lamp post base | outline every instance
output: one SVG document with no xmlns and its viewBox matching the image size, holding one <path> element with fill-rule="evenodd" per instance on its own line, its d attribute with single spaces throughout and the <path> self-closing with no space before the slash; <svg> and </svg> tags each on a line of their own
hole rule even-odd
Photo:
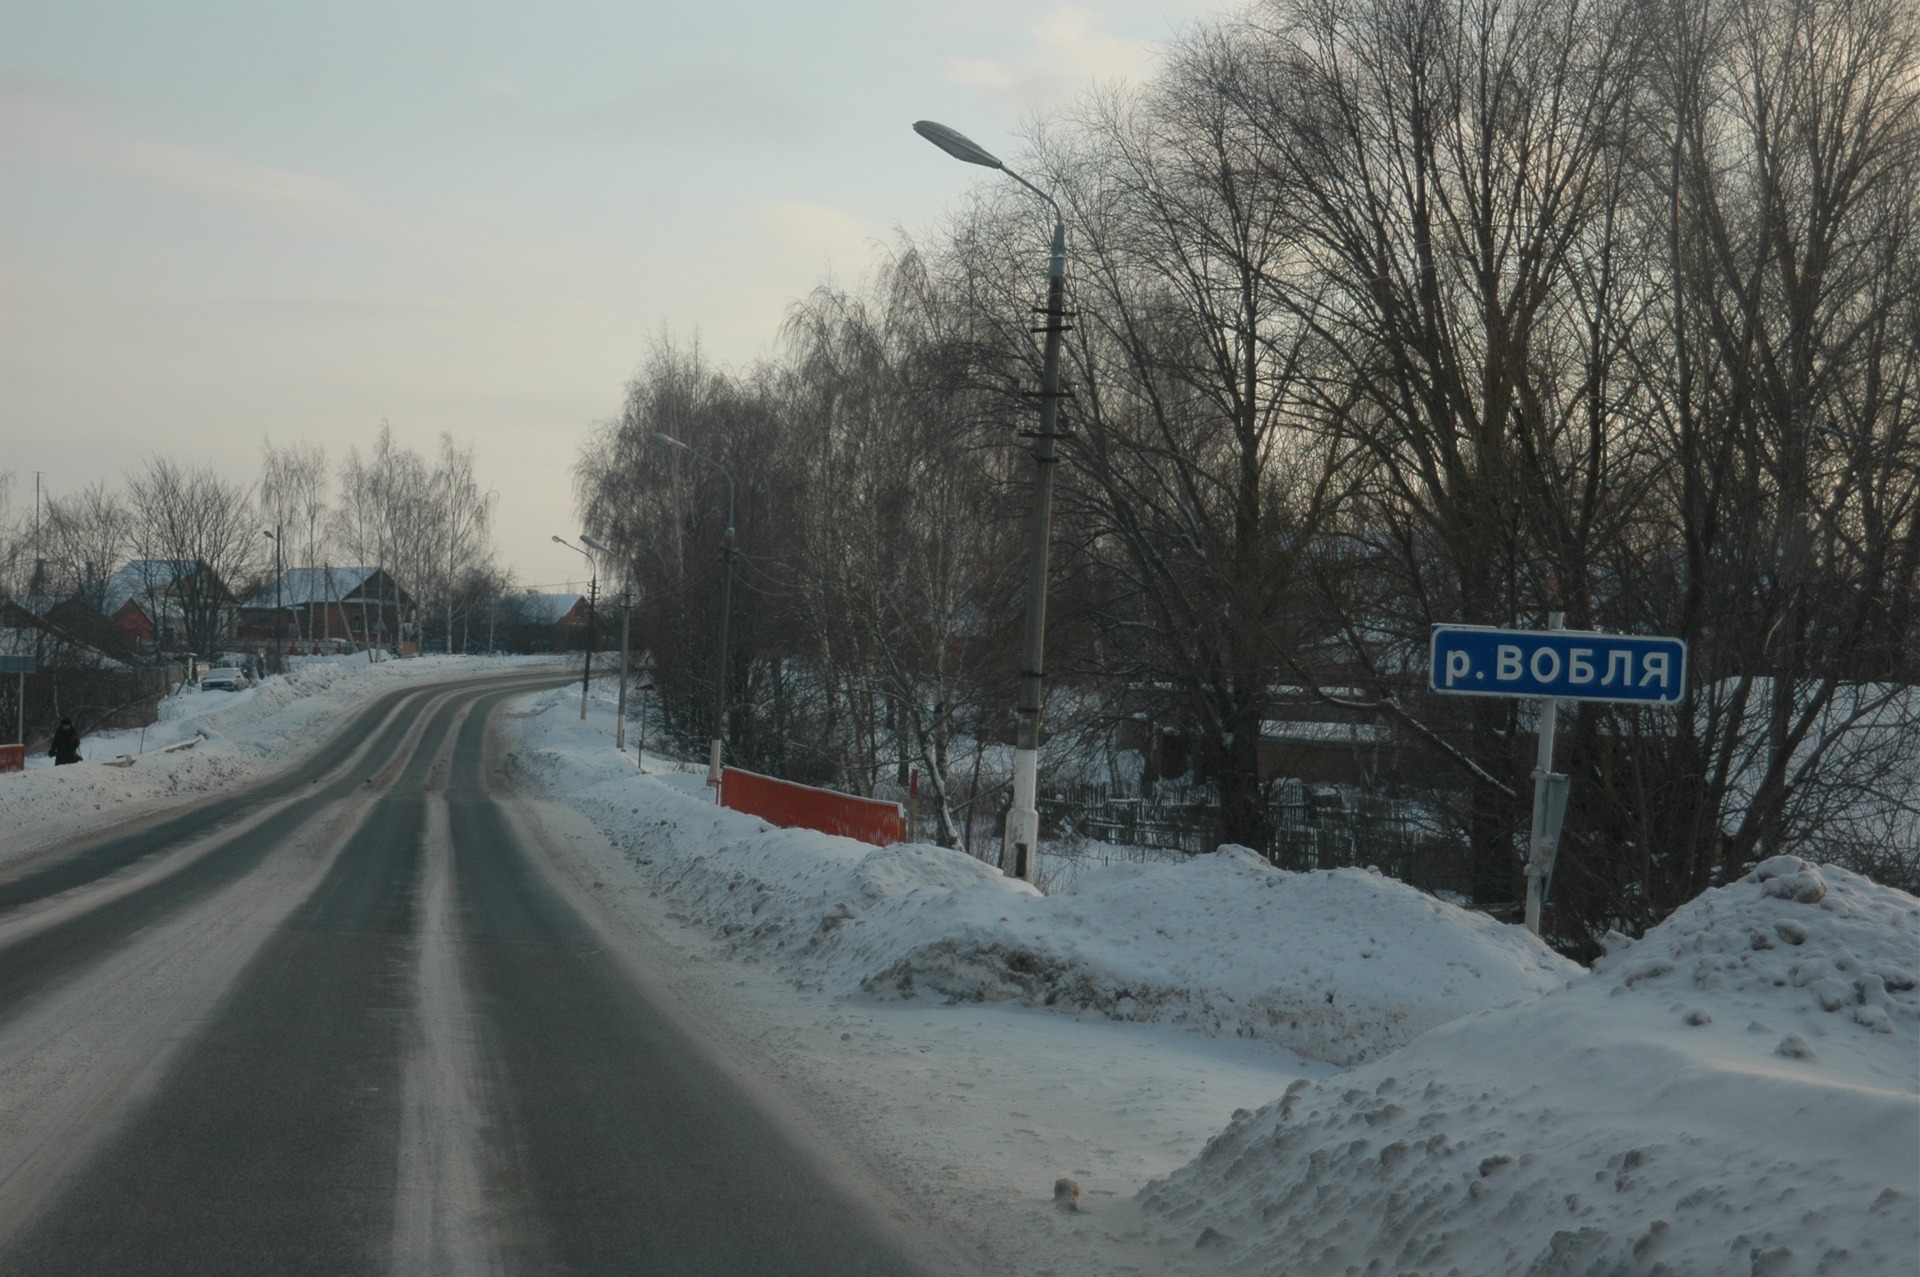
<svg viewBox="0 0 1920 1277">
<path fill-rule="evenodd" d="M 1017 748 L 1014 761 L 1012 802 L 1006 814 L 1001 865 L 1004 874 L 1031 883 L 1038 881 L 1037 751 Z"/>
</svg>

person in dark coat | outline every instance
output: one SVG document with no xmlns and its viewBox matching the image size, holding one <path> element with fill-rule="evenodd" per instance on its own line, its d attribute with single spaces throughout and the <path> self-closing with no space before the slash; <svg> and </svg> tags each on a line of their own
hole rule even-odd
<svg viewBox="0 0 1920 1277">
<path fill-rule="evenodd" d="M 82 760 L 79 754 L 80 736 L 71 719 L 63 717 L 52 739 L 49 754 L 55 761 L 55 765 L 77 763 Z"/>
</svg>

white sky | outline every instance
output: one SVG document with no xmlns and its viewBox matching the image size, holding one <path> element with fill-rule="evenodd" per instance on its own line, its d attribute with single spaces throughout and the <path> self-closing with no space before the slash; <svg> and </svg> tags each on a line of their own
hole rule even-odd
<svg viewBox="0 0 1920 1277">
<path fill-rule="evenodd" d="M 1147 74 L 1157 45 L 1215 5 L 1202 0 L 976 1 L 936 7 L 866 0 L 819 6 L 749 0 L 503 3 L 10 0 L 0 38 L 0 467 L 58 494 L 121 475 L 155 452 L 253 481 L 263 438 L 366 448 L 384 418 L 403 443 L 429 454 L 443 429 L 475 444 L 481 478 L 500 492 L 500 556 L 524 584 L 580 581 L 584 562 L 547 538 L 576 533 L 569 468 L 590 425 L 618 414 L 625 385 L 653 336 L 697 334 L 714 359 L 739 364 L 767 351 L 787 305 L 828 274 L 855 279 L 896 228 L 923 230 L 989 172 L 955 163 L 908 131 L 913 119 L 934 117 L 1009 155 L 1023 117 L 1065 101 L 1096 81 Z"/>
</svg>

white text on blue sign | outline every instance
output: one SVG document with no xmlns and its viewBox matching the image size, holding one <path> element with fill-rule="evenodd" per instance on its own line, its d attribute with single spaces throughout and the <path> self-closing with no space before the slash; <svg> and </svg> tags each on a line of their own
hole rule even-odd
<svg viewBox="0 0 1920 1277">
<path fill-rule="evenodd" d="M 1685 692 L 1686 642 L 1676 638 L 1628 636 L 1569 630 L 1527 631 L 1468 626 L 1433 626 L 1429 688 L 1443 694 L 1628 702 L 1661 705 L 1677 704 Z"/>
</svg>

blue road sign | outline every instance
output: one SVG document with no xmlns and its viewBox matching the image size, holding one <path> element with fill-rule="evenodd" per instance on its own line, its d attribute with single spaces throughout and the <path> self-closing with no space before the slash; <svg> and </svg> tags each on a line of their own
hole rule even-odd
<svg viewBox="0 0 1920 1277">
<path fill-rule="evenodd" d="M 1687 644 L 1679 638 L 1629 636 L 1570 630 L 1523 631 L 1459 625 L 1434 625 L 1431 632 L 1430 689 L 1441 694 L 1642 703 L 1656 705 L 1676 705 L 1684 694 Z"/>
</svg>

